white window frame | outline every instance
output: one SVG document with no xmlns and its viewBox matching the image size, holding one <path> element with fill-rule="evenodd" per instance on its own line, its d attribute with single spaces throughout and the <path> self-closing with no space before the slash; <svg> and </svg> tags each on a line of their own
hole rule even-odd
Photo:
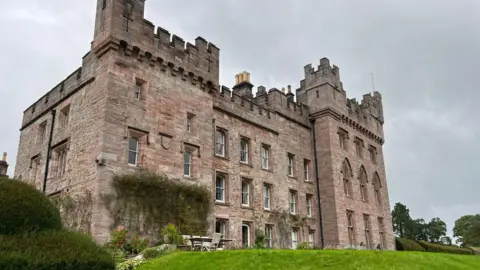
<svg viewBox="0 0 480 270">
<path fill-rule="evenodd" d="M 229 221 L 222 219 L 216 219 L 215 222 L 215 232 L 218 233 L 222 234 L 221 239 L 226 238 L 227 230 L 227 222 Z M 220 232 L 217 231 L 217 223 L 221 225 L 219 225 Z"/>
<path fill-rule="evenodd" d="M 288 154 L 288 167 L 287 165 L 288 171 L 288 176 L 293 177 L 294 175 L 294 156 L 290 154 Z"/>
<path fill-rule="evenodd" d="M 264 183 L 263 189 L 264 205 L 264 209 L 266 210 L 270 210 L 271 206 L 271 189 L 269 185 L 265 184 Z"/>
<path fill-rule="evenodd" d="M 216 202 L 225 203 L 225 194 L 226 180 L 226 176 L 219 174 L 216 175 L 215 184 L 215 198 Z M 219 199 L 217 198 L 218 190 L 222 191 L 221 192 L 221 199 Z M 218 185 L 219 181 L 220 178 L 221 180 L 220 182 L 222 183 L 221 187 Z"/>
<path fill-rule="evenodd" d="M 251 234 L 250 229 L 250 225 L 245 223 L 242 223 L 242 235 L 241 233 L 242 239 L 242 246 L 243 244 L 243 227 L 246 227 L 247 229 L 247 247 L 250 247 L 251 246 L 250 235 Z"/>
<path fill-rule="evenodd" d="M 136 137 L 129 137 L 128 146 L 128 156 L 127 161 L 129 165 L 134 166 L 138 166 L 138 161 L 139 143 L 139 139 Z M 130 147 L 130 143 L 133 139 L 135 142 L 135 149 L 131 149 Z M 130 154 L 133 153 L 135 158 L 135 159 L 134 163 L 131 163 L 130 160 Z"/>
<path fill-rule="evenodd" d="M 250 182 L 246 180 L 243 180 L 242 183 L 242 196 L 241 198 L 242 202 L 242 206 L 249 207 L 250 205 L 250 198 L 251 200 L 250 191 L 251 189 Z M 243 202 L 246 200 L 246 203 Z M 246 190 L 245 192 L 245 188 L 246 186 Z"/>
<path fill-rule="evenodd" d="M 188 151 L 184 151 L 184 176 L 187 177 L 191 177 L 192 161 L 192 153 Z M 188 167 L 188 171 L 186 174 L 186 170 Z M 188 159 L 185 158 L 189 157 L 188 158 Z"/>
<path fill-rule="evenodd" d="M 272 239 L 273 229 L 271 226 L 265 226 L 265 238 L 266 248 L 271 248 L 273 247 L 272 243 Z"/>
<path fill-rule="evenodd" d="M 305 181 L 310 181 L 309 176 L 309 168 L 310 162 L 308 160 L 304 160 L 304 175 Z"/>
<path fill-rule="evenodd" d="M 225 145 L 226 139 L 226 135 L 224 131 L 220 130 L 217 129 L 215 132 L 215 153 L 216 155 L 221 157 L 225 157 L 226 149 Z M 219 148 L 221 152 L 218 152 Z M 220 146 L 220 148 L 217 147 Z"/>
<path fill-rule="evenodd" d="M 262 169 L 268 170 L 269 168 L 269 147 L 265 146 L 262 146 L 261 151 L 261 163 Z"/>
<path fill-rule="evenodd" d="M 309 244 L 312 249 L 314 246 L 314 233 L 315 233 L 314 231 L 310 231 L 309 234 Z"/>
<path fill-rule="evenodd" d="M 292 249 L 297 249 L 298 243 L 298 231 L 294 229 L 292 229 L 291 236 L 291 243 Z"/>
<path fill-rule="evenodd" d="M 249 160 L 249 144 L 248 140 L 244 139 L 241 139 L 240 146 L 241 146 L 240 155 L 240 162 L 247 164 L 248 164 Z M 243 156 L 243 161 L 242 159 Z"/>
<path fill-rule="evenodd" d="M 295 215 L 296 213 L 296 195 L 297 195 L 294 191 L 290 191 L 289 198 L 289 204 L 290 214 Z"/>
<path fill-rule="evenodd" d="M 135 86 L 135 91 L 134 96 L 135 100 L 140 100 L 141 96 L 142 85 L 138 82 L 137 82 Z"/>
<path fill-rule="evenodd" d="M 191 116 L 187 116 L 187 132 L 191 132 L 191 122 L 192 118 Z"/>
<path fill-rule="evenodd" d="M 312 217 L 312 197 L 311 195 L 307 195 L 306 200 L 306 207 L 307 217 Z"/>
</svg>

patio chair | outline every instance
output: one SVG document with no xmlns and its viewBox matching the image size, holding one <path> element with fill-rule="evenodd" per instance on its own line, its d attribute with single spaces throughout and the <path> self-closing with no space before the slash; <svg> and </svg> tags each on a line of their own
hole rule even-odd
<svg viewBox="0 0 480 270">
<path fill-rule="evenodd" d="M 201 250 L 202 246 L 200 241 L 192 241 L 189 243 L 193 244 L 193 250 Z M 200 238 L 200 236 L 190 236 L 193 238 Z"/>
<path fill-rule="evenodd" d="M 207 251 L 213 251 L 217 250 L 218 246 L 219 245 L 222 234 L 218 233 L 214 233 L 211 242 L 204 243 L 204 244 L 203 248 Z"/>
</svg>

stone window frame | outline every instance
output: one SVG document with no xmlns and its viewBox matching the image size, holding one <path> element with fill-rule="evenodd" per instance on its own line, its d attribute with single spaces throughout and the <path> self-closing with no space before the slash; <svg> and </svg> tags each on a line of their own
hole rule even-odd
<svg viewBox="0 0 480 270">
<path fill-rule="evenodd" d="M 223 128 L 218 126 L 215 128 L 214 143 L 214 152 L 215 156 L 221 158 L 228 159 L 229 150 L 228 143 L 229 140 L 228 131 L 226 128 Z M 223 135 L 223 153 L 218 153 L 217 149 L 217 145 L 220 143 L 218 135 Z"/>
<path fill-rule="evenodd" d="M 287 176 L 293 178 L 297 177 L 296 176 L 296 169 L 295 154 L 288 152 L 287 153 Z"/>
<path fill-rule="evenodd" d="M 352 181 L 353 177 L 353 171 L 352 171 L 350 163 L 346 157 L 342 163 L 340 173 L 341 171 L 342 180 L 344 189 L 344 193 L 347 197 L 352 198 L 353 198 L 353 185 Z"/>
<path fill-rule="evenodd" d="M 311 229 L 309 229 L 308 234 L 308 242 L 310 247 L 313 248 L 314 248 L 315 244 L 315 235 L 316 231 Z"/>
<path fill-rule="evenodd" d="M 306 205 L 305 206 L 306 211 L 306 215 L 308 218 L 312 218 L 313 216 L 313 198 L 314 198 L 313 194 L 308 194 L 307 192 L 305 200 Z"/>
<path fill-rule="evenodd" d="M 222 171 L 215 171 L 214 179 L 215 195 L 215 204 L 220 204 L 224 205 L 229 203 L 229 193 L 228 189 L 229 185 L 229 175 L 226 173 Z M 218 178 L 222 178 L 223 182 L 223 200 L 218 200 L 217 197 L 217 179 L 220 179 Z"/>
<path fill-rule="evenodd" d="M 346 211 L 347 227 L 348 237 L 350 246 L 352 246 L 356 245 L 356 241 L 355 222 L 355 212 L 352 210 L 348 210 Z"/>
<path fill-rule="evenodd" d="M 57 177 L 57 178 L 61 177 L 67 172 L 68 160 L 68 156 L 70 140 L 68 138 L 52 146 L 52 152 L 54 156 L 52 162 L 51 170 L 50 177 Z"/>
<path fill-rule="evenodd" d="M 265 240 L 266 248 L 273 248 L 274 244 L 273 246 L 274 240 L 273 242 L 274 236 L 274 225 L 272 224 L 265 224 L 265 228 L 264 230 L 265 236 Z"/>
<path fill-rule="evenodd" d="M 229 219 L 220 217 L 215 217 L 214 226 L 214 230 L 212 230 L 216 233 L 220 233 L 222 234 L 221 237 L 223 239 L 227 239 L 229 235 Z M 220 224 L 220 231 L 217 231 L 217 224 Z M 222 231 L 222 229 L 223 230 L 223 234 Z M 222 228 L 223 226 L 223 229 Z"/>
<path fill-rule="evenodd" d="M 298 213 L 298 192 L 297 190 L 289 189 L 288 198 L 289 207 L 289 211 L 291 215 L 297 215 Z M 293 197 L 293 202 L 292 200 Z M 293 208 L 292 207 L 293 204 Z M 293 209 L 293 211 L 291 210 Z"/>
<path fill-rule="evenodd" d="M 127 159 L 127 165 L 133 167 L 140 167 L 144 165 L 143 159 L 144 159 L 147 146 L 149 143 L 149 132 L 134 127 L 128 126 L 127 131 L 126 141 L 127 145 L 126 149 L 127 153 L 126 157 Z M 136 147 L 136 160 L 135 164 L 130 163 L 130 152 L 133 152 L 130 148 L 130 139 L 135 139 L 137 144 Z"/>
<path fill-rule="evenodd" d="M 377 153 L 378 155 L 377 149 L 376 147 L 370 144 L 368 147 L 369 154 L 370 156 L 370 160 L 371 160 L 373 164 L 377 164 Z"/>
<path fill-rule="evenodd" d="M 384 218 L 382 217 L 378 217 L 377 222 L 378 220 L 378 227 L 379 231 L 380 243 L 382 249 L 386 249 L 387 245 L 386 242 L 385 231 Z"/>
<path fill-rule="evenodd" d="M 186 121 L 186 131 L 191 134 L 195 134 L 196 130 L 195 123 L 194 118 L 195 120 L 196 115 L 190 112 L 187 112 Z"/>
<path fill-rule="evenodd" d="M 370 215 L 364 213 L 363 216 L 364 230 L 365 244 L 368 250 L 369 249 L 370 249 L 372 245 L 372 237 L 371 220 Z"/>
<path fill-rule="evenodd" d="M 293 249 L 297 249 L 298 245 L 299 242 L 300 244 L 300 232 L 299 228 L 295 227 L 293 227 L 291 231 L 291 238 L 290 236 L 291 244 L 291 248 Z M 294 238 L 294 234 L 295 236 L 295 241 Z"/>
<path fill-rule="evenodd" d="M 42 144 L 45 140 L 47 132 L 48 120 L 45 120 L 38 124 L 37 128 L 36 141 L 37 144 Z"/>
<path fill-rule="evenodd" d="M 143 101 L 146 99 L 145 94 L 146 90 L 145 92 L 146 81 L 137 77 L 135 78 L 134 93 L 134 97 L 133 95 L 134 100 L 139 101 Z"/>
<path fill-rule="evenodd" d="M 265 143 L 261 143 L 260 153 L 261 165 L 261 169 L 265 171 L 269 171 L 271 172 L 273 171 L 272 164 L 273 164 L 272 159 L 272 149 L 271 145 Z M 266 155 L 264 158 L 264 153 L 266 153 Z M 266 163 L 264 161 L 266 157 Z M 263 165 L 266 164 L 267 167 L 266 167 Z"/>
<path fill-rule="evenodd" d="M 240 135 L 240 163 L 243 164 L 251 165 L 251 139 L 245 136 Z M 247 147 L 246 152 L 243 148 L 243 145 L 241 145 L 245 142 Z M 242 161 L 242 156 L 244 156 L 246 157 L 246 161 Z"/>
<path fill-rule="evenodd" d="M 373 184 L 375 202 L 378 206 L 382 205 L 382 194 L 381 190 L 382 186 L 381 180 L 379 175 L 378 172 L 374 172 L 372 180 L 372 186 Z"/>
<path fill-rule="evenodd" d="M 349 135 L 348 131 L 340 127 L 339 127 L 337 132 L 339 140 L 339 146 L 340 148 L 345 150 L 348 151 L 348 145 Z"/>
<path fill-rule="evenodd" d="M 254 184 L 252 179 L 241 177 L 241 207 L 244 208 L 253 208 L 253 204 L 254 200 L 253 201 L 254 195 Z M 244 184 L 247 185 L 248 189 L 247 192 L 247 202 L 245 205 L 244 200 Z"/>
<path fill-rule="evenodd" d="M 242 226 L 241 235 L 242 245 L 244 244 L 243 231 L 243 227 L 247 227 L 248 229 L 248 235 L 247 239 L 248 241 L 248 245 L 245 247 L 249 247 L 252 246 L 252 242 L 254 234 L 254 229 L 253 222 L 244 220 L 242 220 Z"/>
<path fill-rule="evenodd" d="M 71 104 L 67 104 L 60 110 L 59 121 L 59 125 L 60 129 L 66 128 L 68 125 L 70 116 L 71 108 Z"/>
<path fill-rule="evenodd" d="M 272 204 L 273 184 L 265 182 L 264 181 L 262 188 L 263 207 L 263 210 L 266 211 L 271 211 L 272 207 Z M 267 208 L 265 203 L 267 198 L 265 195 L 265 190 L 268 190 L 268 200 L 269 204 Z"/>
<path fill-rule="evenodd" d="M 29 173 L 29 177 L 28 181 L 34 184 L 36 184 L 36 182 L 38 174 L 38 169 L 40 166 L 41 154 L 37 154 L 32 157 L 31 156 L 30 164 L 30 168 L 29 166 L 30 171 Z M 33 176 L 33 182 L 32 179 L 32 174 Z M 33 172 L 31 171 L 34 170 Z"/>
<path fill-rule="evenodd" d="M 365 202 L 368 202 L 369 200 L 368 187 L 368 176 L 366 171 L 363 165 L 361 165 L 359 171 L 358 176 L 360 191 L 360 199 Z"/>
<path fill-rule="evenodd" d="M 356 136 L 355 136 L 354 140 L 355 148 L 356 155 L 361 158 L 364 158 L 363 148 L 365 147 L 364 141 L 360 138 Z"/>
</svg>

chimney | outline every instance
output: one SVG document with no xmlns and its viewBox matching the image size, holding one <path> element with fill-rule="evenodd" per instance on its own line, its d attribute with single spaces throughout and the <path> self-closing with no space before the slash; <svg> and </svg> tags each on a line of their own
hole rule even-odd
<svg viewBox="0 0 480 270">
<path fill-rule="evenodd" d="M 236 82 L 235 86 L 232 88 L 234 93 L 249 99 L 253 97 L 252 92 L 253 85 L 250 82 L 250 75 L 251 74 L 246 71 L 242 71 L 244 72 L 238 74 L 235 76 Z"/>
<path fill-rule="evenodd" d="M 288 93 L 286 94 L 287 98 L 287 101 L 290 102 L 294 102 L 294 94 L 293 94 L 291 89 L 291 85 L 288 85 Z"/>
<path fill-rule="evenodd" d="M 7 154 L 5 151 L 3 154 L 2 161 L 5 161 L 6 163 Z"/>
<path fill-rule="evenodd" d="M 2 160 L 0 160 L 0 176 L 6 176 L 7 173 L 8 167 L 9 166 L 6 160 L 7 156 L 7 154 L 5 151 L 3 154 Z"/>
</svg>

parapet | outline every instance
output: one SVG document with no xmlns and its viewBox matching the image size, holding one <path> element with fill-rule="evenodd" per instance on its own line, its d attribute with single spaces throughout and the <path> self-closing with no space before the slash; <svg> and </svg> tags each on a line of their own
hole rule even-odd
<svg viewBox="0 0 480 270">
<path fill-rule="evenodd" d="M 302 80 L 301 85 L 305 86 L 300 88 L 302 89 L 309 88 L 317 86 L 325 83 L 329 83 L 335 88 L 339 90 L 343 90 L 343 86 L 340 77 L 340 73 L 339 69 L 336 65 L 330 66 L 330 62 L 328 58 L 322 58 L 319 65 L 317 70 L 314 69 L 310 63 L 304 67 L 304 80 Z"/>
</svg>

